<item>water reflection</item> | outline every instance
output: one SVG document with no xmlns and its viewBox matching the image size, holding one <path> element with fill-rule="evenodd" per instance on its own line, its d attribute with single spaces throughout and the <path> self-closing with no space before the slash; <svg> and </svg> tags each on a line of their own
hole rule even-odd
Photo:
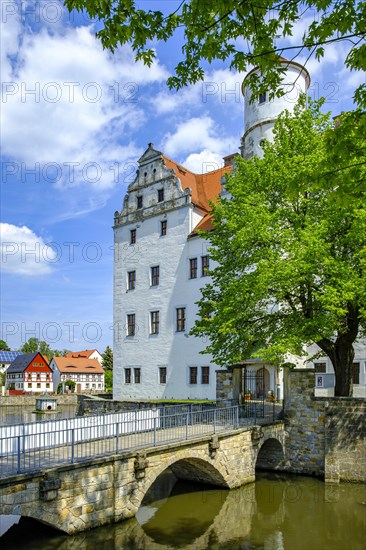
<svg viewBox="0 0 366 550">
<path fill-rule="evenodd" d="M 136 518 L 69 537 L 65 536 L 24 518 L 0 538 L 0 549 L 55 550 L 97 549 L 150 550 L 171 550 L 175 549 L 196 550 L 209 549 L 284 550 L 365 550 L 366 506 L 366 489 L 364 485 L 351 485 L 327 486 L 319 480 L 308 478 L 260 474 L 257 482 L 232 491 L 220 489 L 212 489 L 187 482 L 176 481 L 172 473 L 159 478 L 159 483 L 153 486 Z"/>
</svg>

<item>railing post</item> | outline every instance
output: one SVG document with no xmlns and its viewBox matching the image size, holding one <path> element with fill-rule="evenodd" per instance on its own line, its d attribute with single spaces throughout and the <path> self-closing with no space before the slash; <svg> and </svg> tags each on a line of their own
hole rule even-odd
<svg viewBox="0 0 366 550">
<path fill-rule="evenodd" d="M 116 426 L 116 454 L 118 454 L 118 447 L 119 431 L 119 425 L 117 421 Z"/>
<path fill-rule="evenodd" d="M 156 446 L 156 416 L 154 416 L 154 437 L 153 446 Z"/>
<path fill-rule="evenodd" d="M 75 448 L 74 450 L 75 444 L 75 428 L 72 428 L 71 431 L 71 461 L 72 465 L 74 462 L 74 458 L 75 458 L 74 454 Z"/>
<path fill-rule="evenodd" d="M 213 432 L 215 435 L 216 431 L 216 408 L 214 411 L 214 427 L 213 425 L 214 429 Z"/>
<path fill-rule="evenodd" d="M 258 403 L 254 402 L 254 424 L 256 424 L 257 420 L 257 404 Z"/>
<path fill-rule="evenodd" d="M 189 424 L 189 413 L 186 413 L 186 440 L 188 440 L 188 436 Z"/>
<path fill-rule="evenodd" d="M 238 404 L 235 408 L 236 424 L 237 429 L 239 426 L 239 407 Z"/>
<path fill-rule="evenodd" d="M 275 402 L 273 402 L 272 405 L 273 405 L 272 412 L 272 420 L 275 421 Z"/>
<path fill-rule="evenodd" d="M 20 466 L 20 460 L 21 452 L 20 447 L 21 443 L 21 439 L 20 435 L 18 435 L 17 440 L 17 473 L 19 474 L 21 473 Z"/>
</svg>

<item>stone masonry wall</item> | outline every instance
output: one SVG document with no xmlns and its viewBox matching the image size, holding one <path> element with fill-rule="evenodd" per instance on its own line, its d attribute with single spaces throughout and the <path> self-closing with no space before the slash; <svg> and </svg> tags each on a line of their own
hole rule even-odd
<svg viewBox="0 0 366 550">
<path fill-rule="evenodd" d="M 314 400 L 314 370 L 305 369 L 298 369 L 294 370 L 286 369 L 284 379 L 285 423 L 288 434 L 286 448 L 290 472 L 312 475 L 324 476 L 324 404 Z"/>
<path fill-rule="evenodd" d="M 287 369 L 285 373 L 285 420 L 288 437 L 286 446 L 287 450 L 288 470 L 295 473 L 315 475 L 324 477 L 325 481 L 331 482 L 348 481 L 359 481 L 366 482 L 366 399 L 330 397 L 314 397 L 314 370 L 302 369 L 291 370 Z"/>
<path fill-rule="evenodd" d="M 344 398 L 330 398 L 323 399 L 325 406 L 325 481 L 331 482 L 346 481 L 366 481 L 366 399 Z"/>
</svg>

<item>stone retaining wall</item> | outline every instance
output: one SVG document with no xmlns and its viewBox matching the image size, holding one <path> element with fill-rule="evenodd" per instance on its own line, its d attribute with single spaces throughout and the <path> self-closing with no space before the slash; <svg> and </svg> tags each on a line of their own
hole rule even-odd
<svg viewBox="0 0 366 550">
<path fill-rule="evenodd" d="M 352 481 L 359 481 L 366 482 L 366 400 L 353 398 L 323 397 L 314 397 L 314 371 L 307 369 L 285 370 L 285 419 L 288 438 L 286 446 L 289 471 L 295 473 L 322 476 L 327 482 Z"/>
</svg>

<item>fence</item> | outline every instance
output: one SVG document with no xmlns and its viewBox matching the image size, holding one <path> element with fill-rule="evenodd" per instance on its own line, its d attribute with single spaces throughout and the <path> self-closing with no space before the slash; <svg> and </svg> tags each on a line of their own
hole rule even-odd
<svg viewBox="0 0 366 550">
<path fill-rule="evenodd" d="M 115 413 L 89 417 L 80 417 L 71 419 L 4 427 L 0 429 L 0 477 L 21 473 L 37 471 L 61 464 L 85 461 L 93 458 L 185 440 L 238 428 L 243 425 L 261 424 L 275 421 L 277 412 L 273 404 L 258 408 L 255 403 L 227 408 L 215 408 L 203 410 L 189 410 L 184 413 L 169 414 L 163 409 L 155 409 L 125 413 Z"/>
</svg>

